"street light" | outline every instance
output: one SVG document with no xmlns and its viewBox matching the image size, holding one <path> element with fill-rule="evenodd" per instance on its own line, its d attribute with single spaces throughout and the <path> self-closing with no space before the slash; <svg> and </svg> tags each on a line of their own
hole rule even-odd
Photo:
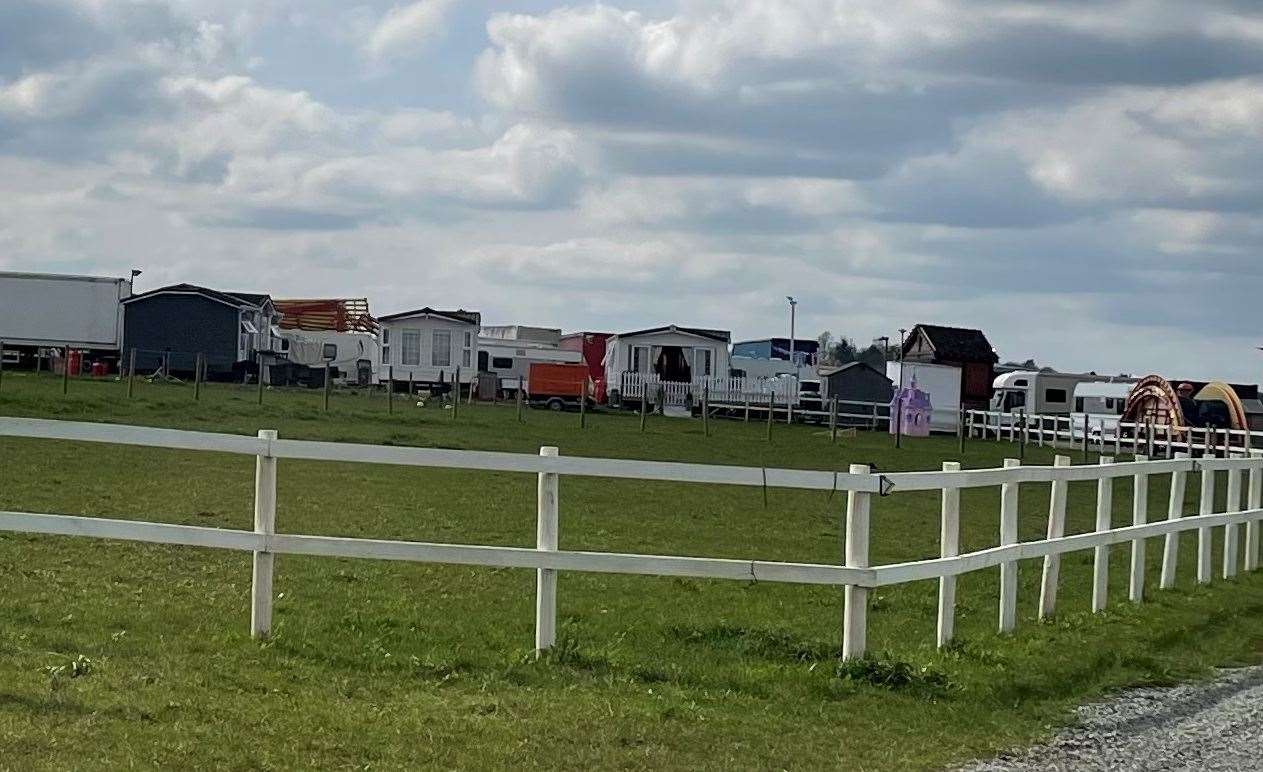
<svg viewBox="0 0 1263 772">
<path fill-rule="evenodd" d="M 144 272 L 140 269 L 136 269 L 134 268 L 130 270 L 130 279 L 129 283 L 131 286 L 133 295 L 135 291 L 134 287 L 136 278 Z"/>
<path fill-rule="evenodd" d="M 790 361 L 794 368 L 796 381 L 798 377 L 798 366 L 795 357 L 795 336 L 796 314 L 796 306 L 798 302 L 791 296 L 786 296 L 790 309 L 790 330 L 789 357 Z"/>
</svg>

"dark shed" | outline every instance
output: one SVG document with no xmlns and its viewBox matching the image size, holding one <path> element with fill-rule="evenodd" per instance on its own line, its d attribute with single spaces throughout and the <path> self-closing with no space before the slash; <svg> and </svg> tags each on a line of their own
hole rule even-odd
<svg viewBox="0 0 1263 772">
<path fill-rule="evenodd" d="M 829 399 L 836 397 L 841 404 L 850 401 L 889 404 L 893 396 L 893 382 L 884 374 L 866 363 L 856 361 L 837 367 L 825 367 L 818 369 L 824 398 Z M 840 412 L 858 412 L 843 404 L 840 408 Z"/>
<path fill-rule="evenodd" d="M 984 409 L 989 405 L 998 357 L 982 330 L 923 324 L 917 324 L 906 339 L 903 350 L 904 361 L 956 366 L 961 369 L 961 399 L 964 407 Z"/>
</svg>

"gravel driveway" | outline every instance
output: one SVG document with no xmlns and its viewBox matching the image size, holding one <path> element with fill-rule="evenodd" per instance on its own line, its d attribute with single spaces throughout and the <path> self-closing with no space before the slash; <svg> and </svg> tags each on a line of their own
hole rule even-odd
<svg viewBox="0 0 1263 772">
<path fill-rule="evenodd" d="M 1146 688 L 1125 692 L 1109 702 L 1086 706 L 1078 710 L 1080 724 L 1062 732 L 1049 743 L 1018 754 L 978 763 L 965 768 L 973 772 L 1006 772 L 1014 770 L 1263 770 L 1263 667 L 1224 670 L 1212 681 L 1169 688 Z"/>
</svg>

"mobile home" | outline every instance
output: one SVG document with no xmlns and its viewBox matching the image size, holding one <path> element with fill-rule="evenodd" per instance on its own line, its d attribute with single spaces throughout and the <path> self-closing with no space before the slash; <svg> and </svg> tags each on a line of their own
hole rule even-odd
<svg viewBox="0 0 1263 772">
<path fill-rule="evenodd" d="M 461 309 L 450 311 L 426 307 L 380 317 L 380 364 L 377 377 L 378 382 L 398 384 L 411 383 L 430 387 L 452 383 L 458 367 L 461 375 L 460 383 L 469 385 L 477 378 L 478 338 L 481 327 L 481 314 Z"/>
</svg>

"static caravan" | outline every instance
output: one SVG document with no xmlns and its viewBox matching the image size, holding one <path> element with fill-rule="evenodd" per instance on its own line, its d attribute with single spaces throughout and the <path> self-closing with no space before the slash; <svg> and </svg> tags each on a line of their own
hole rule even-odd
<svg viewBox="0 0 1263 772">
<path fill-rule="evenodd" d="M 163 372 L 191 377 L 198 353 L 203 356 L 208 377 L 237 378 L 257 371 L 257 360 L 261 355 L 267 367 L 283 358 L 283 343 L 278 325 L 279 316 L 269 295 L 257 293 L 225 292 L 188 284 L 177 284 L 134 295 L 124 300 L 124 349 L 128 357 L 135 349 L 137 372 Z"/>
<path fill-rule="evenodd" d="M 460 382 L 468 387 L 477 378 L 478 338 L 481 327 L 481 316 L 478 312 L 461 310 L 450 311 L 425 308 L 393 314 L 377 318 L 381 328 L 380 347 L 380 364 L 377 377 L 380 383 L 406 384 L 410 382 L 431 387 L 451 383 L 459 367 Z"/>
<path fill-rule="evenodd" d="M 607 339 L 604 363 L 607 392 L 612 400 L 632 395 L 638 400 L 645 383 L 681 384 L 680 388 L 668 391 L 668 397 L 676 393 L 682 397 L 690 387 L 700 391 L 705 381 L 718 376 L 727 377 L 730 369 L 729 346 L 732 334 L 727 331 L 670 325 L 617 334 Z"/>
</svg>

